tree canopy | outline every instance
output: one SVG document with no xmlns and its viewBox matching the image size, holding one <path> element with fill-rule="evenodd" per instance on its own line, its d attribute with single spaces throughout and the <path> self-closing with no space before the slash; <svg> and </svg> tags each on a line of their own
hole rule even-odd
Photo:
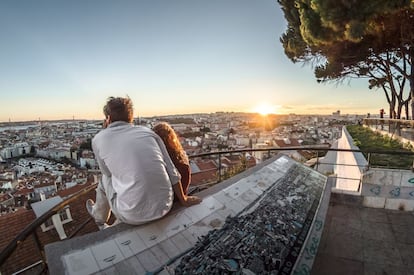
<svg viewBox="0 0 414 275">
<path fill-rule="evenodd" d="M 319 82 L 342 81 L 346 79 L 359 78 L 363 77 L 368 79 L 368 88 L 378 88 L 383 90 L 390 107 L 390 114 L 392 118 L 400 118 L 401 112 L 404 106 L 408 118 L 408 104 L 411 99 L 412 118 L 414 111 L 413 104 L 414 92 L 414 69 L 412 65 L 414 58 L 414 4 L 409 0 L 375 0 L 359 1 L 345 0 L 341 1 L 333 0 L 299 0 L 295 1 L 285 0 L 278 0 L 288 23 L 287 29 L 281 38 L 285 53 L 293 62 L 309 62 L 313 64 L 316 78 Z"/>
</svg>

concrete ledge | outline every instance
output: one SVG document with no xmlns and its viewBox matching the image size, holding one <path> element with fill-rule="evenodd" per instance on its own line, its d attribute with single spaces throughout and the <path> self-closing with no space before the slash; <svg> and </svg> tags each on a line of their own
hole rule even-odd
<svg viewBox="0 0 414 275">
<path fill-rule="evenodd" d="M 376 208 L 383 208 L 385 207 L 385 203 L 386 199 L 382 197 L 378 197 L 366 196 L 364 197 L 363 198 L 363 204 L 365 207 Z"/>
<path fill-rule="evenodd" d="M 361 177 L 368 165 L 368 163 L 363 154 L 359 152 L 337 152 L 337 159 L 335 169 L 335 173 L 338 177 L 336 184 L 337 189 L 357 192 L 359 190 Z M 342 129 L 342 137 L 338 141 L 338 148 L 345 149 L 360 149 L 353 144 L 353 140 L 345 126 Z"/>
<path fill-rule="evenodd" d="M 384 208 L 392 210 L 409 211 L 413 211 L 414 209 L 414 200 L 400 199 L 386 199 Z"/>
<path fill-rule="evenodd" d="M 342 204 L 347 205 L 362 206 L 363 197 L 362 197 L 358 194 L 335 193 L 333 192 L 332 192 L 330 198 L 330 203 L 333 204 Z"/>
<path fill-rule="evenodd" d="M 332 193 L 338 194 L 342 194 L 356 196 L 360 196 L 361 194 L 361 192 L 357 191 L 353 191 L 340 189 L 333 187 L 332 189 Z"/>
</svg>

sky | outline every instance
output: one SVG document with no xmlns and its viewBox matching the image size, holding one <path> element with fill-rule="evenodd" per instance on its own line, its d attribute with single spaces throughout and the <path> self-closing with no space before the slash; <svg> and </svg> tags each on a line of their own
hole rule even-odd
<svg viewBox="0 0 414 275">
<path fill-rule="evenodd" d="M 375 114 L 387 105 L 383 92 L 368 89 L 367 80 L 354 80 L 337 85 L 317 83 L 310 65 L 292 63 L 285 55 L 279 39 L 286 29 L 286 22 L 277 0 L 124 0 L 120 1 L 96 0 L 75 0 L 67 1 L 45 0 L 0 1 L 0 122 L 11 121 L 69 119 L 103 119 L 102 108 L 109 96 L 128 96 L 134 101 L 134 116 L 152 116 L 174 114 L 225 112 L 257 112 L 259 106 L 265 105 L 268 112 L 287 114 L 330 114 L 338 109 L 343 114 Z"/>
</svg>

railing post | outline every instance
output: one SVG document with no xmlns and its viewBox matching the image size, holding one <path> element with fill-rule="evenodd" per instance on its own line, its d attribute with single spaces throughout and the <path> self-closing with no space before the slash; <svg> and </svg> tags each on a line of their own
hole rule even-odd
<svg viewBox="0 0 414 275">
<path fill-rule="evenodd" d="M 319 157 L 319 152 L 317 149 L 317 154 L 316 167 L 316 171 L 318 171 Z"/>
<path fill-rule="evenodd" d="M 270 155 L 271 151 L 269 149 L 268 151 L 268 159 L 270 159 Z"/>
<path fill-rule="evenodd" d="M 45 255 L 44 250 L 41 244 L 40 240 L 36 231 L 35 229 L 33 232 L 33 236 L 37 247 L 39 251 L 41 258 L 41 259 L 43 262 L 43 263 L 47 262 L 45 260 Z"/>
<path fill-rule="evenodd" d="M 218 172 L 219 176 L 218 177 L 218 182 L 221 182 L 221 152 L 219 152 L 218 155 L 218 167 L 219 165 L 218 169 L 219 167 Z"/>
<path fill-rule="evenodd" d="M 367 166 L 367 170 L 369 170 L 370 164 L 371 153 L 368 153 L 368 157 L 367 162 L 368 162 Z"/>
</svg>

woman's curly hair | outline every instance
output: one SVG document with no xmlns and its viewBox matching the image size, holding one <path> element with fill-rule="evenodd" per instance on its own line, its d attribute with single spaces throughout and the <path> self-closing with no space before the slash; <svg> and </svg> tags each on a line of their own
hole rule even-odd
<svg viewBox="0 0 414 275">
<path fill-rule="evenodd" d="M 163 141 L 170 156 L 174 163 L 177 161 L 180 163 L 188 164 L 189 162 L 188 157 L 181 144 L 175 131 L 174 130 L 168 123 L 164 122 L 159 123 L 153 127 L 153 131 L 160 136 Z"/>
</svg>

